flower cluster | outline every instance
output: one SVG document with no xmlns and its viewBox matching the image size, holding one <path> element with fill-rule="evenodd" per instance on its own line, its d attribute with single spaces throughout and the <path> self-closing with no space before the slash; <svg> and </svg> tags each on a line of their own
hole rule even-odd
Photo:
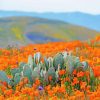
<svg viewBox="0 0 100 100">
<path fill-rule="evenodd" d="M 100 100 L 100 70 L 99 72 L 100 66 L 100 37 L 96 37 L 96 38 L 88 42 L 73 41 L 71 42 L 60 42 L 41 44 L 31 44 L 24 47 L 16 48 L 15 47 L 3 49 L 1 47 L 0 52 L 0 70 L 4 71 L 6 72 L 9 79 L 14 77 L 13 76 L 10 70 L 18 67 L 20 62 L 24 62 L 26 63 L 28 62 L 27 59 L 30 54 L 33 55 L 37 52 L 41 52 L 43 54 L 43 58 L 44 56 L 49 57 L 53 57 L 56 53 L 66 51 L 72 51 L 72 54 L 79 57 L 80 61 L 84 61 L 84 60 L 88 62 L 90 68 L 88 68 L 85 70 L 84 71 L 82 66 L 74 69 L 71 74 L 70 72 L 69 74 L 69 70 L 64 68 L 59 69 L 56 74 L 59 76 L 56 80 L 56 83 L 53 78 L 55 78 L 50 74 L 48 77 L 48 83 L 46 83 L 46 80 L 42 80 L 41 78 L 36 78 L 32 84 L 30 86 L 30 82 L 28 78 L 27 77 L 23 77 L 19 82 L 18 84 L 12 86 L 5 81 L 1 81 L 0 79 L 0 100 L 22 100 L 20 99 L 29 100 L 86 100 Z M 45 62 L 44 59 L 41 58 L 41 62 Z M 67 64 L 63 66 L 68 66 Z M 69 54 L 67 53 L 67 55 L 71 55 Z M 51 62 L 50 63 L 53 61 L 50 59 Z M 17 77 L 16 80 L 17 81 L 18 81 Z"/>
</svg>

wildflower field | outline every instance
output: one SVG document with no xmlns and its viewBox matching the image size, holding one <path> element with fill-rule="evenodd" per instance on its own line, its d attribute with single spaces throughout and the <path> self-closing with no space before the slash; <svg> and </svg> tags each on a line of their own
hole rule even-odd
<svg viewBox="0 0 100 100">
<path fill-rule="evenodd" d="M 100 38 L 99 36 L 89 41 L 83 42 L 79 41 L 63 42 L 54 42 L 42 44 L 32 44 L 18 48 L 14 47 L 7 47 L 6 49 L 0 48 L 0 100 L 52 100 L 100 100 Z"/>
</svg>

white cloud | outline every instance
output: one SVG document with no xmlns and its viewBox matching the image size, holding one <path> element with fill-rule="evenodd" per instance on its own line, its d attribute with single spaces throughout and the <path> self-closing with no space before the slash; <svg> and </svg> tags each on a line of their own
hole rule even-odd
<svg viewBox="0 0 100 100">
<path fill-rule="evenodd" d="M 66 12 L 75 11 L 79 11 L 89 13 L 96 14 L 100 14 L 100 0 L 0 0 L 0 10 L 9 10 L 24 11 L 28 11 L 33 12 L 31 11 L 38 12 L 49 12 L 47 11 L 52 12 Z"/>
</svg>

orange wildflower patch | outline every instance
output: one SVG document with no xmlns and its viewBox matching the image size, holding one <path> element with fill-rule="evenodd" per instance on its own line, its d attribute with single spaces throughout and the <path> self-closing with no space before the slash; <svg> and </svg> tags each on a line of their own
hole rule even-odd
<svg viewBox="0 0 100 100">
<path fill-rule="evenodd" d="M 35 55 L 33 54 L 37 52 L 41 52 L 41 53 L 44 58 L 45 55 L 48 59 L 49 56 L 54 56 L 56 53 L 66 51 L 72 51 L 73 55 L 78 56 L 80 59 L 80 61 L 84 61 L 83 60 L 87 61 L 89 65 L 93 70 L 95 77 L 98 84 L 96 86 L 95 83 L 94 82 L 95 80 L 91 80 L 92 78 L 90 80 L 90 74 L 89 70 L 83 70 L 78 72 L 77 70 L 74 70 L 73 73 L 67 73 L 67 70 L 63 69 L 58 72 L 59 73 L 59 77 L 56 83 L 57 84 L 52 84 L 53 78 L 52 76 L 48 76 L 49 81 L 43 86 L 41 86 L 42 89 L 40 90 L 38 89 L 41 84 L 41 80 L 37 79 L 35 81 L 32 85 L 33 86 L 28 87 L 29 83 L 29 82 L 28 78 L 25 78 L 19 82 L 19 84 L 14 87 L 7 84 L 9 83 L 5 82 L 1 82 L 0 80 L 0 100 L 22 100 L 20 99 L 29 100 L 27 99 L 34 100 L 50 100 L 48 99 L 55 100 L 85 100 L 83 99 L 92 100 L 100 100 L 100 56 L 100 37 L 96 37 L 95 39 L 91 40 L 91 42 L 90 44 L 86 42 L 77 41 L 65 42 L 60 42 L 41 44 L 32 44 L 25 46 L 18 48 L 20 49 L 15 48 L 7 49 L 0 49 L 0 70 L 5 70 L 7 73 L 8 78 L 12 78 L 12 76 L 10 73 L 10 69 L 13 69 L 18 67 L 21 61 L 27 63 L 27 59 L 29 55 Z M 44 59 L 41 58 L 41 61 L 44 62 Z M 93 85 L 93 86 L 91 85 L 92 83 Z M 93 92 L 92 90 L 93 88 Z"/>
<path fill-rule="evenodd" d="M 74 77 L 72 85 L 73 84 L 74 85 L 79 83 L 79 81 L 77 77 Z"/>
<path fill-rule="evenodd" d="M 80 78 L 78 77 L 83 77 L 85 73 L 81 71 L 77 73 L 77 77 Z"/>
</svg>

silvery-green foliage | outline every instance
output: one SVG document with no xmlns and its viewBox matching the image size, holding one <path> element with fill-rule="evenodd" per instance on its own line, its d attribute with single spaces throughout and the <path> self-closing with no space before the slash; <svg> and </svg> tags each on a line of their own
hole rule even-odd
<svg viewBox="0 0 100 100">
<path fill-rule="evenodd" d="M 14 77 L 16 73 L 20 73 L 20 69 L 18 68 L 13 68 L 15 69 L 11 69 L 11 73 Z"/>
<path fill-rule="evenodd" d="M 11 80 L 8 82 L 9 85 L 13 87 L 14 85 L 15 87 L 15 83 L 13 79 L 9 79 Z"/>
<path fill-rule="evenodd" d="M 74 56 L 68 55 L 66 58 L 65 62 L 66 70 L 70 73 L 72 73 L 74 69 Z"/>
<path fill-rule="evenodd" d="M 5 72 L 4 71 L 0 71 L 0 81 L 7 82 L 8 83 L 10 81 L 7 76 Z"/>
<path fill-rule="evenodd" d="M 14 79 L 14 85 L 16 85 L 20 82 L 21 78 L 21 75 L 18 73 L 16 73 Z"/>
<path fill-rule="evenodd" d="M 22 79 L 23 77 L 24 79 L 24 75 L 23 71 L 20 73 Z"/>
<path fill-rule="evenodd" d="M 41 77 L 44 77 L 43 70 L 44 69 L 41 69 L 40 74 Z"/>
<path fill-rule="evenodd" d="M 32 72 L 31 68 L 26 66 L 23 70 L 23 73 L 24 77 L 27 77 L 32 85 L 33 82 L 32 77 Z"/>
<path fill-rule="evenodd" d="M 36 71 L 32 71 L 32 79 L 34 83 L 36 79 L 40 77 L 40 73 L 39 75 Z"/>
<path fill-rule="evenodd" d="M 55 80 L 56 79 L 56 75 L 54 67 L 50 67 L 48 70 L 48 76 L 53 76 L 51 77 Z"/>
<path fill-rule="evenodd" d="M 49 64 L 48 60 L 45 56 L 44 59 L 44 64 L 46 68 L 47 71 L 49 67 L 48 68 Z"/>
<path fill-rule="evenodd" d="M 64 68 L 64 61 L 63 54 L 61 53 L 59 53 L 55 55 L 53 59 L 54 59 L 53 62 L 53 64 L 56 70 L 57 70 L 59 64 L 61 67 L 62 68 Z"/>
<path fill-rule="evenodd" d="M 84 61 L 83 60 L 82 65 L 83 69 L 86 70 L 88 69 L 88 62 Z"/>
<path fill-rule="evenodd" d="M 57 69 L 55 73 L 56 73 L 56 79 L 60 78 L 59 77 L 59 71 Z"/>
<path fill-rule="evenodd" d="M 36 71 L 39 75 L 40 71 L 40 65 L 37 65 L 37 67 L 35 67 L 33 71 Z"/>
<path fill-rule="evenodd" d="M 30 68 L 31 69 L 29 65 L 27 64 L 26 63 L 23 67 L 23 71 L 25 68 Z"/>
<path fill-rule="evenodd" d="M 36 52 L 38 53 L 34 54 L 34 58 L 35 64 L 36 62 L 39 63 L 41 58 L 41 53 L 40 52 Z"/>
<path fill-rule="evenodd" d="M 62 52 L 64 60 L 66 60 L 67 56 L 68 56 L 68 52 L 67 51 L 63 51 L 65 52 Z"/>
<path fill-rule="evenodd" d="M 22 71 L 24 66 L 26 63 L 22 62 L 19 64 L 19 68 L 20 72 Z"/>
<path fill-rule="evenodd" d="M 33 59 L 32 55 L 29 55 L 28 58 L 28 64 L 33 71 Z"/>
<path fill-rule="evenodd" d="M 40 72 L 40 76 L 43 77 L 46 75 L 47 71 L 45 67 L 43 67 Z"/>
<path fill-rule="evenodd" d="M 90 72 L 90 78 L 94 77 L 94 73 L 92 68 L 91 67 L 89 68 Z"/>
<path fill-rule="evenodd" d="M 74 68 L 74 62 L 67 62 L 66 66 L 66 70 L 71 74 L 73 72 Z"/>
<path fill-rule="evenodd" d="M 50 67 L 48 68 L 53 67 L 53 59 L 54 58 L 50 57 L 46 60 L 48 61 L 48 67 Z"/>
<path fill-rule="evenodd" d="M 82 63 L 80 61 L 79 57 L 75 57 L 74 62 L 74 69 L 76 69 L 80 67 L 82 67 Z"/>
</svg>

